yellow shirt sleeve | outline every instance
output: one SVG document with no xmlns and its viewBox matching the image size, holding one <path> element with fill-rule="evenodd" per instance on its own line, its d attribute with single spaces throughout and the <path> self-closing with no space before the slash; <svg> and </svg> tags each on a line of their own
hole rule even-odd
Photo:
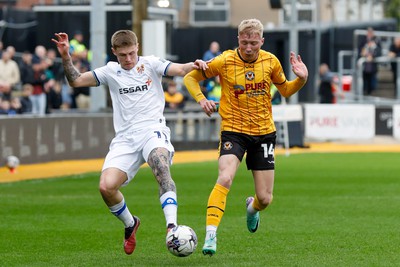
<svg viewBox="0 0 400 267">
<path fill-rule="evenodd" d="M 287 81 L 287 80 L 282 84 L 275 84 L 278 89 L 280 93 L 283 97 L 289 97 L 297 92 L 305 85 L 306 81 L 297 77 L 295 79 L 291 81 Z"/>
<path fill-rule="evenodd" d="M 204 94 L 202 92 L 199 83 L 200 81 L 205 80 L 205 78 L 201 70 L 194 70 L 185 75 L 184 79 L 184 83 L 187 89 L 191 95 L 195 100 L 197 102 L 201 101 L 201 100 L 206 98 Z"/>
</svg>

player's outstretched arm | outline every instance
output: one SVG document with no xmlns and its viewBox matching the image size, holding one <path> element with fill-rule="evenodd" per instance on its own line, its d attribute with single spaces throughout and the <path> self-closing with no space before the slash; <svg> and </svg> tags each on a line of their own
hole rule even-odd
<svg viewBox="0 0 400 267">
<path fill-rule="evenodd" d="M 81 73 L 74 67 L 69 51 L 70 47 L 68 35 L 65 33 L 55 33 L 55 38 L 50 39 L 56 44 L 58 52 L 60 53 L 63 62 L 64 72 L 70 86 L 73 87 L 82 87 L 97 86 L 96 81 L 93 75 L 89 70 L 89 72 Z"/>
<path fill-rule="evenodd" d="M 296 56 L 294 52 L 291 52 L 290 55 L 290 62 L 292 69 L 296 76 L 305 81 L 307 80 L 308 76 L 308 70 L 306 66 L 302 61 L 301 56 L 299 55 Z"/>
<path fill-rule="evenodd" d="M 206 99 L 206 98 L 202 92 L 199 83 L 200 81 L 204 80 L 204 77 L 201 71 L 195 70 L 187 74 L 184 78 L 184 83 L 186 87 L 191 95 L 195 100 L 195 101 L 199 103 L 205 113 L 210 117 L 213 112 L 217 111 L 217 107 L 218 103 L 211 100 Z"/>
<path fill-rule="evenodd" d="M 196 69 L 199 70 L 199 69 L 204 70 L 208 68 L 207 64 L 205 61 L 198 59 L 194 62 L 190 62 L 185 64 L 173 63 L 169 66 L 167 74 L 169 76 L 184 76 L 191 71 Z"/>
<path fill-rule="evenodd" d="M 296 55 L 293 51 L 290 54 L 290 62 L 292 70 L 297 77 L 293 80 L 289 81 L 286 80 L 284 83 L 280 84 L 275 84 L 278 89 L 280 93 L 283 97 L 289 97 L 297 92 L 306 84 L 308 77 L 308 71 L 306 66 L 302 61 L 300 55 Z"/>
</svg>

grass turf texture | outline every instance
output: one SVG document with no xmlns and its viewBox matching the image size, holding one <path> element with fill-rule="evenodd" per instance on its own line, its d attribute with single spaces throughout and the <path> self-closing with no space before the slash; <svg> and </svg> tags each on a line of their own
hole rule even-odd
<svg viewBox="0 0 400 267">
<path fill-rule="evenodd" d="M 125 255 L 122 248 L 123 224 L 109 213 L 98 192 L 98 173 L 57 178 L 0 184 L 0 266 L 398 266 L 400 259 L 400 233 L 399 215 L 400 208 L 399 153 L 348 153 L 344 154 L 296 154 L 289 157 L 277 156 L 277 161 L 274 202 L 267 210 L 261 213 L 260 229 L 253 235 L 246 230 L 245 199 L 254 192 L 251 174 L 242 163 L 229 194 L 226 211 L 218 232 L 218 245 L 217 254 L 211 258 L 201 254 L 205 231 L 205 212 L 208 196 L 216 180 L 217 162 L 173 165 L 171 170 L 178 189 L 179 223 L 191 226 L 197 232 L 199 243 L 196 252 L 187 258 L 177 258 L 168 252 L 165 245 L 165 223 L 158 197 L 157 186 L 149 168 L 141 169 L 133 182 L 122 190 L 131 211 L 140 217 L 142 223 L 137 234 L 138 245 L 133 255 Z"/>
</svg>

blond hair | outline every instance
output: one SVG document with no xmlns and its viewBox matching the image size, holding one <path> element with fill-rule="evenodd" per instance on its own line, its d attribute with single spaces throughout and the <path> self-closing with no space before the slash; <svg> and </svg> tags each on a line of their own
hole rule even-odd
<svg viewBox="0 0 400 267">
<path fill-rule="evenodd" d="M 246 19 L 241 22 L 238 27 L 238 34 L 239 36 L 243 34 L 250 35 L 256 34 L 260 36 L 261 37 L 263 37 L 263 24 L 257 19 Z"/>
<path fill-rule="evenodd" d="M 118 48 L 136 45 L 138 44 L 138 40 L 136 35 L 133 31 L 127 30 L 119 30 L 112 35 L 111 40 L 111 44 L 112 48 L 116 49 Z"/>
</svg>

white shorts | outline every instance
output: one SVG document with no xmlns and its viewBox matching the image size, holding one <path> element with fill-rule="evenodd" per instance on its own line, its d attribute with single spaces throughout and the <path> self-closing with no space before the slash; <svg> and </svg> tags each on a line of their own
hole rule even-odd
<svg viewBox="0 0 400 267">
<path fill-rule="evenodd" d="M 147 162 L 149 154 L 153 149 L 162 147 L 167 149 L 170 153 L 170 166 L 172 163 L 172 159 L 174 152 L 174 148 L 170 140 L 170 129 L 164 125 L 160 125 L 160 126 L 144 128 L 136 131 L 132 131 L 123 135 L 117 136 L 113 139 L 110 145 L 110 149 L 105 159 L 102 170 L 112 167 L 118 168 L 119 169 L 127 174 L 128 180 L 123 185 L 127 185 L 134 177 L 138 171 L 141 165 Z"/>
</svg>

